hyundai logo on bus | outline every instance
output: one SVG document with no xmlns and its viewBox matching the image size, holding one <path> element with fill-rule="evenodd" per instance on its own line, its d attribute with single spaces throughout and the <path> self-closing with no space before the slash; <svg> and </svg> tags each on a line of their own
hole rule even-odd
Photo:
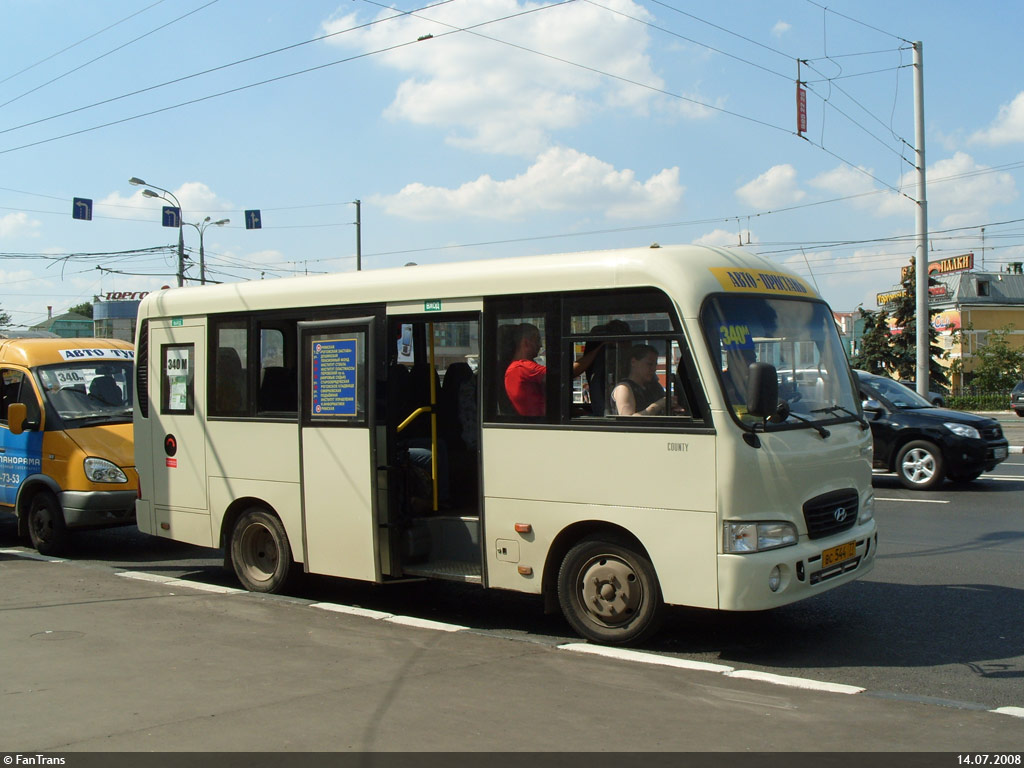
<svg viewBox="0 0 1024 768">
<path fill-rule="evenodd" d="M 836 522 L 840 523 L 846 520 L 847 516 L 847 510 L 843 507 L 839 507 L 834 510 L 833 516 Z"/>
</svg>

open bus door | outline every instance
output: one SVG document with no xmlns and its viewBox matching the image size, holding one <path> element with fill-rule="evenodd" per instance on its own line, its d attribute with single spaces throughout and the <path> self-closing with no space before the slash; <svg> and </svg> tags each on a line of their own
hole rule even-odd
<svg viewBox="0 0 1024 768">
<path fill-rule="evenodd" d="M 301 356 L 299 435 L 303 538 L 307 572 L 373 581 L 379 580 L 381 571 L 378 559 L 376 500 L 374 370 L 373 361 L 373 317 L 298 323 Z"/>
</svg>

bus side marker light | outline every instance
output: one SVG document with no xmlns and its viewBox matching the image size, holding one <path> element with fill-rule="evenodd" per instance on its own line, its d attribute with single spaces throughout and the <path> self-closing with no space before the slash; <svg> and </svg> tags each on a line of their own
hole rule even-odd
<svg viewBox="0 0 1024 768">
<path fill-rule="evenodd" d="M 533 576 L 533 568 L 530 566 L 524 566 L 520 565 L 518 568 L 518 574 L 525 576 Z"/>
<path fill-rule="evenodd" d="M 160 523 L 160 527 L 162 530 L 169 531 L 170 527 L 169 523 L 165 522 Z"/>
<path fill-rule="evenodd" d="M 532 530 L 532 525 L 524 523 L 517 523 L 514 525 L 514 529 L 517 533 L 524 534 L 530 533 Z"/>
</svg>

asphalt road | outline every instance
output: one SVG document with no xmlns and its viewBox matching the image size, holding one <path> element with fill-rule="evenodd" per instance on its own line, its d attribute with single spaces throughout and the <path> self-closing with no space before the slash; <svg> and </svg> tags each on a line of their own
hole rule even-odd
<svg viewBox="0 0 1024 768">
<path fill-rule="evenodd" d="M 892 476 L 876 475 L 877 515 L 880 532 L 879 558 L 873 572 L 856 583 L 795 605 L 760 613 L 728 613 L 672 608 L 663 630 L 642 649 L 676 659 L 711 663 L 862 687 L 873 696 L 962 708 L 1024 707 L 1024 595 L 1021 564 L 1024 560 L 1024 456 L 1014 454 L 992 473 L 969 485 L 946 484 L 940 491 L 925 493 L 905 491 Z M 322 601 L 467 626 L 494 636 L 550 646 L 577 641 L 560 615 L 543 615 L 538 598 L 442 582 L 418 582 L 381 586 L 328 578 L 306 578 L 290 595 L 302 605 Z M 128 528 L 78 534 L 73 561 L 84 573 L 124 569 L 218 585 L 238 586 L 233 574 L 223 570 L 219 553 L 150 537 Z M 17 547 L 12 522 L 5 518 L 0 525 L 0 547 Z"/>
</svg>

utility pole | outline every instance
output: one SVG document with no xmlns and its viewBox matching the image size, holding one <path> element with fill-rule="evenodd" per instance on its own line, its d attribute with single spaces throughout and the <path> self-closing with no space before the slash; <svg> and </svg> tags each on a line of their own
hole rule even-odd
<svg viewBox="0 0 1024 768">
<path fill-rule="evenodd" d="M 357 271 L 361 271 L 361 203 L 358 199 L 353 202 L 356 207 L 356 218 L 355 222 L 356 230 L 356 267 Z"/>
<path fill-rule="evenodd" d="M 916 388 L 918 393 L 926 398 L 929 386 L 930 352 L 929 339 L 928 243 L 925 146 L 925 133 L 923 79 L 923 44 L 919 41 L 913 43 L 914 93 L 915 107 L 915 162 L 917 171 L 916 254 Z"/>
</svg>

